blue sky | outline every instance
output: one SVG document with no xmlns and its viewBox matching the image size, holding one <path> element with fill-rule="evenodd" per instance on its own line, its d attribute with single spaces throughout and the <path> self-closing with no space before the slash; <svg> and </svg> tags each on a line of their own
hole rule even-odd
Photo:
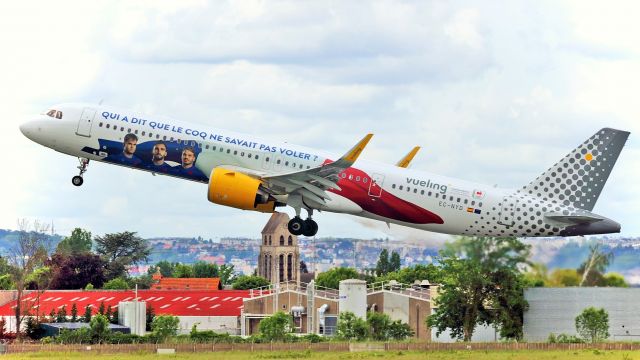
<svg viewBox="0 0 640 360">
<path fill-rule="evenodd" d="M 640 172 L 640 146 L 636 136 L 640 131 L 640 107 L 636 98 L 640 92 L 640 25 L 634 17 L 640 10 L 638 2 L 541 1 L 537 2 L 410 1 L 392 2 L 152 1 L 117 1 L 5 2 L 0 4 L 0 39 L 4 49 L 0 64 L 0 101 L 3 111 L 1 151 L 10 158 L 0 179 L 0 228 L 15 228 L 18 217 L 52 222 L 62 235 L 80 225 L 98 234 L 127 230 L 137 231 L 143 236 L 257 236 L 269 215 L 244 212 L 207 203 L 205 186 L 92 162 L 81 189 L 72 186 L 69 179 L 76 174 L 77 160 L 28 141 L 17 129 L 22 121 L 56 103 L 82 101 L 105 103 L 135 110 L 342 153 L 369 131 L 376 135 L 361 157 L 394 163 L 415 144 L 423 147 L 412 168 L 493 185 L 516 188 L 529 182 L 601 127 L 613 127 L 633 132 L 594 210 L 621 223 L 624 235 L 640 236 L 637 176 Z M 317 216 L 321 236 L 409 238 L 440 242 L 444 237 L 348 216 L 323 213 Z"/>
</svg>

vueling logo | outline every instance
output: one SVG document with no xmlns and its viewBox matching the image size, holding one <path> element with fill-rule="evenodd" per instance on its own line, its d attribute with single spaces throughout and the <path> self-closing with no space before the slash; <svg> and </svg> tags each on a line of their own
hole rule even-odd
<svg viewBox="0 0 640 360">
<path fill-rule="evenodd" d="M 408 184 L 413 184 L 413 185 L 422 187 L 432 189 L 441 193 L 441 194 L 445 194 L 447 191 L 447 185 L 444 185 L 433 182 L 432 183 L 430 179 L 426 180 L 423 180 L 411 178 L 406 178 Z"/>
</svg>

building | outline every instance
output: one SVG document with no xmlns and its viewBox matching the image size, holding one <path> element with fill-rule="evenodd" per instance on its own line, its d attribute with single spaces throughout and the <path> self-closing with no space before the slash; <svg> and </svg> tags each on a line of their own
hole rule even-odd
<svg viewBox="0 0 640 360">
<path fill-rule="evenodd" d="M 524 340 L 529 341 L 546 341 L 551 333 L 557 334 L 562 333 L 573 335 L 577 335 L 575 327 L 575 318 L 587 307 L 605 308 L 609 316 L 609 328 L 610 340 L 617 341 L 640 341 L 640 309 L 637 304 L 640 297 L 640 288 L 628 288 L 568 287 L 566 288 L 532 288 L 526 289 L 524 295 L 529 304 L 529 308 L 524 314 Z"/>
<path fill-rule="evenodd" d="M 262 231 L 260 251 L 257 274 L 263 277 L 273 284 L 292 281 L 298 283 L 300 278 L 300 257 L 297 236 L 291 234 L 288 230 L 287 225 L 289 221 L 288 214 L 282 213 L 274 212 L 265 226 Z"/>
<path fill-rule="evenodd" d="M 335 334 L 338 316 L 341 311 L 351 311 L 363 318 L 368 310 L 387 314 L 392 319 L 408 323 L 415 333 L 416 338 L 430 340 L 431 332 L 424 322 L 431 312 L 430 289 L 417 286 L 408 286 L 394 282 L 373 284 L 368 286 L 364 281 L 351 279 L 340 282 L 340 290 L 321 288 L 312 281 L 308 284 L 301 284 L 294 282 L 278 283 L 265 290 L 250 290 L 248 298 L 244 299 L 244 306 L 241 318 L 241 335 L 251 335 L 257 333 L 260 321 L 278 311 L 283 311 L 292 315 L 296 333 L 307 334 L 311 333 L 329 336 Z"/>
<path fill-rule="evenodd" d="M 221 290 L 221 283 L 219 278 L 164 278 L 158 269 L 152 277 L 154 284 L 150 287 L 155 290 Z"/>
<path fill-rule="evenodd" d="M 152 308 L 156 315 L 170 315 L 179 317 L 179 333 L 188 333 L 195 323 L 199 330 L 210 330 L 235 334 L 240 334 L 239 319 L 242 311 L 243 300 L 249 297 L 249 290 L 139 290 L 136 297 L 136 292 L 131 290 L 107 290 L 85 291 L 50 290 L 42 292 L 33 291 L 23 296 L 22 305 L 23 313 L 33 316 L 48 316 L 52 310 L 56 312 L 64 306 L 69 318 L 73 307 L 75 303 L 79 317 L 83 315 L 88 305 L 95 315 L 103 303 L 106 310 L 109 306 L 116 311 L 122 302 L 140 301 L 146 303 L 146 308 Z M 16 292 L 7 291 L 0 294 L 0 315 L 6 322 L 6 331 L 15 331 L 16 326 L 15 313 L 16 300 L 12 300 Z"/>
</svg>

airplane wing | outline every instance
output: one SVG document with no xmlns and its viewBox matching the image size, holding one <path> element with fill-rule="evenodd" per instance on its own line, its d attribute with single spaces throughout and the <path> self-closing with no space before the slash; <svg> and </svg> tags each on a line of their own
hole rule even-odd
<svg viewBox="0 0 640 360">
<path fill-rule="evenodd" d="M 266 183 L 268 188 L 275 194 L 300 195 L 305 203 L 318 207 L 325 204 L 325 199 L 330 199 L 325 190 L 334 189 L 341 190 L 337 183 L 339 174 L 344 170 L 353 165 L 374 134 L 368 134 L 337 161 L 327 163 L 314 168 L 282 174 L 270 176 L 263 176 L 262 179 Z"/>
<path fill-rule="evenodd" d="M 408 168 L 408 167 L 410 163 L 421 148 L 418 146 L 416 146 L 408 153 L 401 159 L 396 163 L 396 166 L 403 168 Z"/>
</svg>

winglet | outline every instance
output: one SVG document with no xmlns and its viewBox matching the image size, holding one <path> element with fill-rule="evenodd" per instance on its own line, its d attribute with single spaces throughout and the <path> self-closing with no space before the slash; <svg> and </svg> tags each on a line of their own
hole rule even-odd
<svg viewBox="0 0 640 360">
<path fill-rule="evenodd" d="M 353 164 L 357 159 L 360 155 L 374 134 L 368 134 L 344 155 L 337 161 L 341 163 L 344 162 L 349 166 Z"/>
<path fill-rule="evenodd" d="M 400 160 L 396 163 L 396 166 L 403 168 L 408 168 L 408 167 L 410 163 L 421 148 L 419 147 L 421 146 L 416 146 L 407 154 Z"/>
</svg>

